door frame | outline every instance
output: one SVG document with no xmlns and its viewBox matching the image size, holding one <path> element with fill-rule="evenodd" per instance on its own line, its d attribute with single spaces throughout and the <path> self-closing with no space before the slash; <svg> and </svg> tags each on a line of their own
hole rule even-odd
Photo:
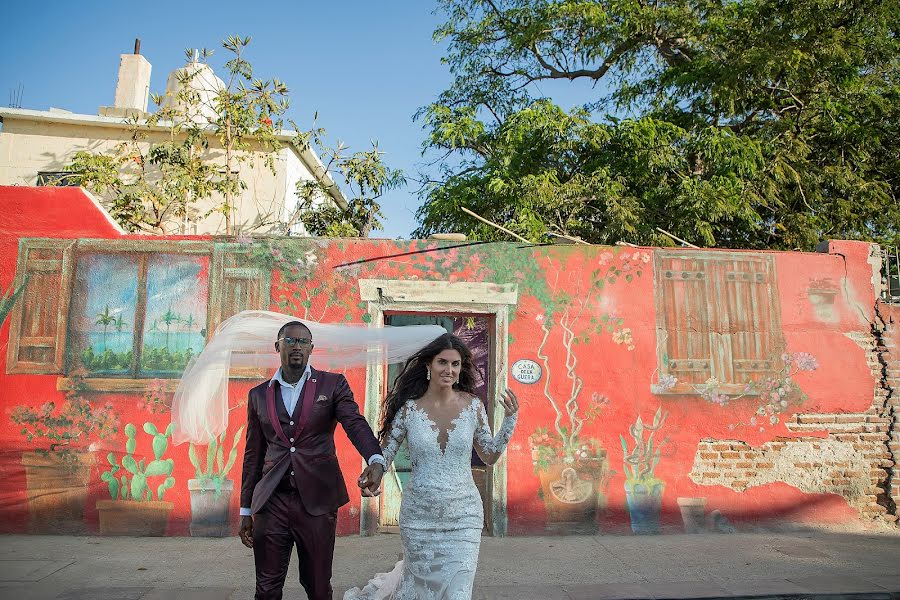
<svg viewBox="0 0 900 600">
<path fill-rule="evenodd" d="M 500 284 L 477 282 L 426 281 L 409 280 L 359 279 L 360 299 L 366 301 L 370 327 L 384 327 L 384 313 L 485 314 L 493 317 L 494 325 L 492 344 L 494 352 L 492 371 L 488 376 L 495 394 L 507 387 L 509 310 L 518 304 L 518 286 L 514 284 Z M 503 453 L 492 469 L 488 470 L 488 482 L 491 494 L 491 536 L 506 536 L 507 529 L 507 454 Z M 373 429 L 377 429 L 385 383 L 386 363 L 382 358 L 373 358 L 367 363 L 366 378 L 366 392 L 364 414 Z M 376 535 L 381 498 L 362 497 L 360 513 L 360 534 L 364 536 Z M 490 398 L 492 429 L 496 432 L 504 419 L 504 411 L 499 403 Z"/>
</svg>

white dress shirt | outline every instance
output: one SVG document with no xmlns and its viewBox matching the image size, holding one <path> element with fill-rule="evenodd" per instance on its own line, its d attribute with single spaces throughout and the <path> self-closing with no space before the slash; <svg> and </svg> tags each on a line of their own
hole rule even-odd
<svg viewBox="0 0 900 600">
<path fill-rule="evenodd" d="M 302 393 L 304 385 L 311 375 L 311 369 L 308 363 L 305 370 L 299 381 L 293 384 L 288 383 L 283 379 L 281 368 L 278 369 L 272 378 L 269 383 L 270 388 L 277 381 L 281 387 L 281 394 L 283 403 L 287 411 L 288 415 L 292 415 Z M 368 459 L 367 464 L 379 463 L 386 468 L 386 464 L 385 460 L 381 454 L 375 454 Z M 250 507 L 240 507 L 240 516 L 250 516 L 252 513 Z"/>
</svg>

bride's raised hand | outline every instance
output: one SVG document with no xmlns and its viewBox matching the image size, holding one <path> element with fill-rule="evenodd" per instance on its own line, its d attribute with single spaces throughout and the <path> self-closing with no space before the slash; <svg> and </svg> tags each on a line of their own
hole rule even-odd
<svg viewBox="0 0 900 600">
<path fill-rule="evenodd" d="M 519 409 L 519 402 L 514 392 L 507 388 L 500 396 L 500 404 L 504 407 L 506 416 L 511 416 L 517 413 Z"/>
</svg>

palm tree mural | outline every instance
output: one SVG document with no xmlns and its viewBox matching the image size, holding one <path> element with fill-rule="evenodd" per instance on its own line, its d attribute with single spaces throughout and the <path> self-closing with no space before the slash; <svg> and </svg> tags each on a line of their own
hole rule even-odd
<svg viewBox="0 0 900 600">
<path fill-rule="evenodd" d="M 162 317 L 163 322 L 166 324 L 166 337 L 165 339 L 166 349 L 169 350 L 169 339 L 170 329 L 172 324 L 177 322 L 180 320 L 180 316 L 172 311 L 171 305 L 167 311 Z"/>
<path fill-rule="evenodd" d="M 120 339 L 124 328 L 128 323 L 124 321 L 121 314 L 119 314 L 115 322 L 115 327 Z"/>
<path fill-rule="evenodd" d="M 105 353 L 107 346 L 106 339 L 109 326 L 116 324 L 116 318 L 111 314 L 109 305 L 107 304 L 104 310 L 97 314 L 97 319 L 95 323 L 103 327 L 103 350 Z"/>
</svg>

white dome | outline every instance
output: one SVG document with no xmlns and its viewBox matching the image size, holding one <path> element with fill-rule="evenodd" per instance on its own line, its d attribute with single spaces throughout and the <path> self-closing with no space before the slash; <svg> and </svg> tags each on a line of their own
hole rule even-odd
<svg viewBox="0 0 900 600">
<path fill-rule="evenodd" d="M 215 74 L 210 66 L 195 59 L 183 67 L 175 70 L 169 74 L 166 86 L 166 94 L 163 103 L 163 107 L 177 108 L 189 115 L 189 119 L 199 123 L 214 121 L 217 116 L 215 108 L 217 94 L 226 87 L 224 82 Z M 186 103 L 184 98 L 178 98 L 179 94 L 185 87 L 193 91 L 190 95 L 194 100 Z"/>
</svg>

